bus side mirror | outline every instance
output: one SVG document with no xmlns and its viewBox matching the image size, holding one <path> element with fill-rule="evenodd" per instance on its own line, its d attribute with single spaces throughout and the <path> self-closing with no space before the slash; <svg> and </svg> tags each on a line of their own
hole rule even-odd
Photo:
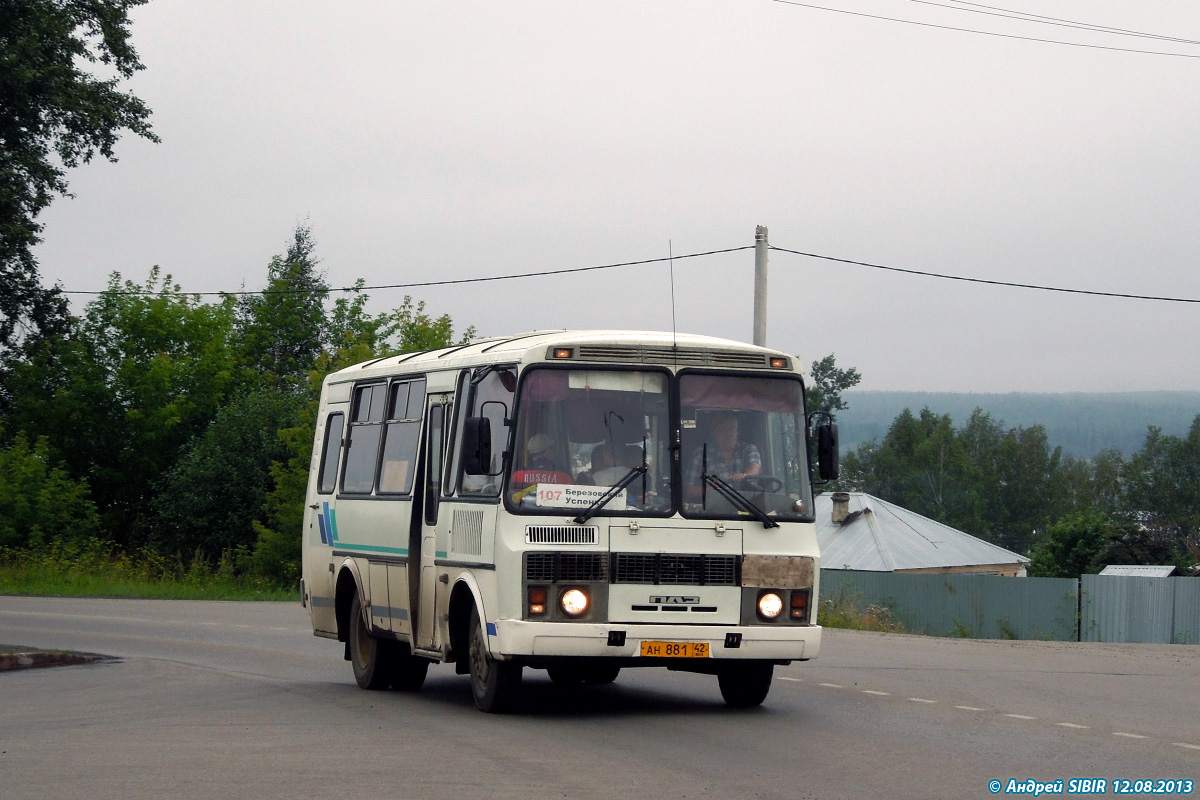
<svg viewBox="0 0 1200 800">
<path fill-rule="evenodd" d="M 490 419 L 486 417 L 469 417 L 464 421 L 462 459 L 464 473 L 471 475 L 489 475 L 492 458 L 492 444 Z"/>
<path fill-rule="evenodd" d="M 818 438 L 818 470 L 820 478 L 827 481 L 836 480 L 839 474 L 839 449 L 838 430 L 836 424 L 827 423 L 819 426 L 817 430 Z"/>
</svg>

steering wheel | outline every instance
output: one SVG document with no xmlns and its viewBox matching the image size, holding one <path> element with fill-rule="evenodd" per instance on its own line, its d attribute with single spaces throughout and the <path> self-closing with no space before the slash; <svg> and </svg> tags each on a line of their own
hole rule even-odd
<svg viewBox="0 0 1200 800">
<path fill-rule="evenodd" d="M 776 478 L 769 476 L 761 475 L 745 476 L 741 481 L 739 481 L 736 488 L 756 492 L 772 493 L 779 492 L 783 487 L 783 482 Z"/>
</svg>

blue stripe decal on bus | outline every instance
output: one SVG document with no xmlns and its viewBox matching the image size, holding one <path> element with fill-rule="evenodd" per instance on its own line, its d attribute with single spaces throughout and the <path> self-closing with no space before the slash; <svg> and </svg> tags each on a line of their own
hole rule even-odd
<svg viewBox="0 0 1200 800">
<path fill-rule="evenodd" d="M 338 545 L 349 550 L 355 550 L 364 552 L 381 553 L 403 555 L 408 555 L 408 548 L 401 548 L 382 546 L 358 544 L 354 544 L 342 542 L 338 542 Z"/>
<path fill-rule="evenodd" d="M 498 634 L 496 628 L 495 623 L 487 623 L 487 631 L 489 636 L 494 636 Z"/>
<path fill-rule="evenodd" d="M 318 514 L 318 524 L 321 542 L 323 544 L 328 544 L 326 533 L 326 529 L 324 516 L 322 514 Z"/>
</svg>

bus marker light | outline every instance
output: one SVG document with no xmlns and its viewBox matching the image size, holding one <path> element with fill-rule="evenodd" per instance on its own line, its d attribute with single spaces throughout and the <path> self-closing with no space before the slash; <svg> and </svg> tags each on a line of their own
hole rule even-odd
<svg viewBox="0 0 1200 800">
<path fill-rule="evenodd" d="M 792 592 L 791 597 L 791 606 L 790 615 L 791 619 L 802 621 L 807 619 L 809 599 L 809 594 L 807 590 L 797 590 Z"/>
<path fill-rule="evenodd" d="M 543 615 L 546 611 L 546 589 L 542 588 L 529 588 L 529 612 L 531 616 L 536 615 Z"/>
</svg>

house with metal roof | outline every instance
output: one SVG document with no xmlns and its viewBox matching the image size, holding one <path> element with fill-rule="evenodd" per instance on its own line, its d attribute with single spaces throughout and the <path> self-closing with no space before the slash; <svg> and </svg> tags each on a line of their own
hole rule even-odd
<svg viewBox="0 0 1200 800">
<path fill-rule="evenodd" d="M 1107 565 L 1098 575 L 1156 577 L 1169 577 L 1175 574 L 1176 569 L 1175 565 Z"/>
<path fill-rule="evenodd" d="M 816 524 L 821 553 L 822 568 L 884 572 L 986 574 L 1024 578 L 1029 559 L 954 528 L 868 494 L 839 492 L 819 494 L 815 499 Z"/>
</svg>

